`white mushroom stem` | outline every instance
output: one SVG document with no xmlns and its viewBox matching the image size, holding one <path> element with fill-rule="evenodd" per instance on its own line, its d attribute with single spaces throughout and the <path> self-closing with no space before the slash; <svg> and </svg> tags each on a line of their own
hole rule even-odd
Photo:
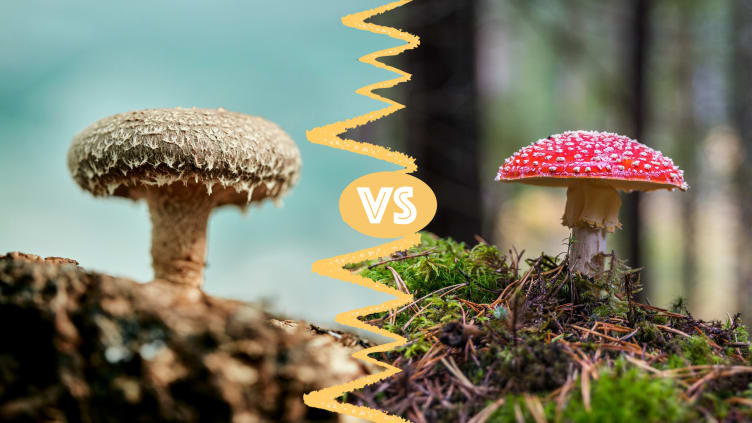
<svg viewBox="0 0 752 423">
<path fill-rule="evenodd" d="M 578 272 L 584 275 L 592 276 L 603 270 L 603 254 L 606 254 L 606 240 L 607 230 L 595 228 L 583 225 L 572 228 L 572 234 L 574 239 L 570 246 L 569 253 L 569 261 L 570 269 L 574 272 Z"/>
<path fill-rule="evenodd" d="M 168 186 L 148 188 L 145 196 L 150 212 L 152 224 L 152 245 L 151 250 L 155 281 L 162 281 L 197 288 L 203 283 L 203 273 L 207 248 L 206 239 L 208 218 L 214 206 L 213 201 L 206 191 L 176 183 Z"/>
<path fill-rule="evenodd" d="M 603 256 L 606 252 L 606 235 L 622 225 L 618 222 L 618 215 L 621 204 L 621 199 L 618 192 L 610 185 L 593 181 L 577 182 L 572 184 L 567 191 L 567 203 L 562 223 L 573 230 L 573 241 L 570 246 L 569 257 L 570 270 L 592 277 L 603 269 Z"/>
</svg>

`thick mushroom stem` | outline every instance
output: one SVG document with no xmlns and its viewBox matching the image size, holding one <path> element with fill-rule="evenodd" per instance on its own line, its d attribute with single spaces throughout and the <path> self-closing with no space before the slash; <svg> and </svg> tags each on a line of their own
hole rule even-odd
<svg viewBox="0 0 752 423">
<path fill-rule="evenodd" d="M 587 276 L 593 276 L 603 269 L 603 256 L 606 252 L 606 235 L 622 225 L 618 222 L 618 215 L 621 204 L 621 199 L 618 192 L 611 186 L 607 184 L 587 181 L 583 182 L 576 182 L 568 188 L 566 210 L 561 222 L 572 229 L 574 238 L 570 246 L 569 255 L 570 270 L 581 273 Z"/>
<path fill-rule="evenodd" d="M 147 189 L 145 197 L 149 207 L 152 224 L 152 245 L 151 249 L 154 280 L 197 288 L 203 283 L 203 273 L 207 248 L 206 242 L 207 224 L 214 203 L 205 191 L 175 183 L 167 186 Z"/>
</svg>

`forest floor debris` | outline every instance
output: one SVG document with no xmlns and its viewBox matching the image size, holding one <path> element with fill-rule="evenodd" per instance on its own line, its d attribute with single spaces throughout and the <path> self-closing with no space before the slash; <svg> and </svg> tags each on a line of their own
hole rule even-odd
<svg viewBox="0 0 752 423">
<path fill-rule="evenodd" d="M 393 312 L 372 315 L 365 321 L 408 338 L 407 345 L 374 357 L 404 370 L 400 374 L 344 396 L 343 401 L 384 410 L 416 422 L 591 422 L 605 421 L 616 422 L 751 421 L 752 415 L 752 369 L 749 334 L 737 314 L 722 322 L 697 320 L 679 299 L 668 309 L 635 300 L 640 290 L 640 269 L 630 269 L 613 254 L 604 257 L 608 269 L 592 279 L 569 273 L 565 254 L 524 259 L 522 254 L 512 250 L 506 254 L 482 241 L 472 248 L 425 233 L 419 246 L 384 259 L 348 265 L 349 270 L 414 295 L 414 301 Z"/>
</svg>

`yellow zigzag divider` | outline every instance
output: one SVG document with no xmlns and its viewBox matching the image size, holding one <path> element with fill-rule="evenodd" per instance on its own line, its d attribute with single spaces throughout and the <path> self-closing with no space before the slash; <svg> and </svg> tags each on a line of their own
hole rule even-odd
<svg viewBox="0 0 752 423">
<path fill-rule="evenodd" d="M 339 323 L 370 331 L 395 340 L 394 341 L 357 352 L 352 356 L 386 369 L 379 373 L 363 377 L 345 384 L 331 387 L 309 393 L 304 396 L 304 402 L 309 406 L 362 418 L 375 422 L 408 422 L 402 418 L 369 408 L 342 403 L 336 400 L 345 393 L 359 389 L 400 372 L 399 368 L 381 362 L 368 356 L 373 353 L 387 351 L 404 344 L 406 339 L 390 332 L 360 321 L 359 317 L 393 309 L 412 301 L 412 296 L 352 273 L 343 269 L 346 264 L 389 255 L 397 251 L 408 249 L 420 242 L 420 235 L 416 233 L 398 240 L 372 248 L 315 262 L 312 268 L 313 272 L 326 276 L 347 281 L 395 296 L 397 298 L 385 303 L 338 314 L 335 320 Z M 387 103 L 387 107 L 350 119 L 312 129 L 307 132 L 307 138 L 311 142 L 345 150 L 383 160 L 403 167 L 397 173 L 410 173 L 417 170 L 414 158 L 384 147 L 339 137 L 346 131 L 386 116 L 403 108 L 402 104 L 376 94 L 372 90 L 388 88 L 410 80 L 411 74 L 377 61 L 380 57 L 396 55 L 419 46 L 419 37 L 393 28 L 365 22 L 369 18 L 407 4 L 412 0 L 400 0 L 375 8 L 343 17 L 342 21 L 345 26 L 389 36 L 407 42 L 400 46 L 371 53 L 361 57 L 360 61 L 399 74 L 397 78 L 368 85 L 357 90 L 356 93 Z"/>
<path fill-rule="evenodd" d="M 402 104 L 374 93 L 373 90 L 393 87 L 399 84 L 410 80 L 411 75 L 401 70 L 377 61 L 380 57 L 397 55 L 407 50 L 415 48 L 419 45 L 419 38 L 414 35 L 392 28 L 364 22 L 366 19 L 393 9 L 408 3 L 413 0 L 400 0 L 380 7 L 349 15 L 342 18 L 343 24 L 350 27 L 385 35 L 407 42 L 400 46 L 371 53 L 361 57 L 359 61 L 399 74 L 397 78 L 368 85 L 356 90 L 356 93 L 387 103 L 389 106 L 357 117 L 312 129 L 307 132 L 307 138 L 311 142 L 349 151 L 387 161 L 405 167 L 400 172 L 411 173 L 418 170 L 414 159 L 402 153 L 393 151 L 385 147 L 338 137 L 343 133 L 350 129 L 367 124 L 404 108 Z"/>
</svg>

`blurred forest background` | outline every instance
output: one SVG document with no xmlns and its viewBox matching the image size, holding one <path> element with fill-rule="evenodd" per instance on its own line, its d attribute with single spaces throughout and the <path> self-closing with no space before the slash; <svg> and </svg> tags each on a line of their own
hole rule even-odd
<svg viewBox="0 0 752 423">
<path fill-rule="evenodd" d="M 415 0 L 396 13 L 378 18 L 376 22 L 397 25 L 421 37 L 421 47 L 391 61 L 414 75 L 412 81 L 387 93 L 407 105 L 408 109 L 360 130 L 355 136 L 373 141 L 397 140 L 391 145 L 418 158 L 419 176 L 436 191 L 440 207 L 429 231 L 473 243 L 475 233 L 507 250 L 514 247 L 530 256 L 565 251 L 568 230 L 559 224 L 565 201 L 565 190 L 493 182 L 496 169 L 512 152 L 540 138 L 571 129 L 606 130 L 628 135 L 670 156 L 684 171 L 691 188 L 687 193 L 662 191 L 625 195 L 621 215 L 624 229 L 611 238 L 612 248 L 633 266 L 645 266 L 646 298 L 655 305 L 668 305 L 679 296 L 686 297 L 691 312 L 704 318 L 725 318 L 727 314 L 742 311 L 748 321 L 752 318 L 752 88 L 752 0 L 624 0 L 605 2 L 594 0 L 513 0 L 495 1 Z"/>
</svg>

